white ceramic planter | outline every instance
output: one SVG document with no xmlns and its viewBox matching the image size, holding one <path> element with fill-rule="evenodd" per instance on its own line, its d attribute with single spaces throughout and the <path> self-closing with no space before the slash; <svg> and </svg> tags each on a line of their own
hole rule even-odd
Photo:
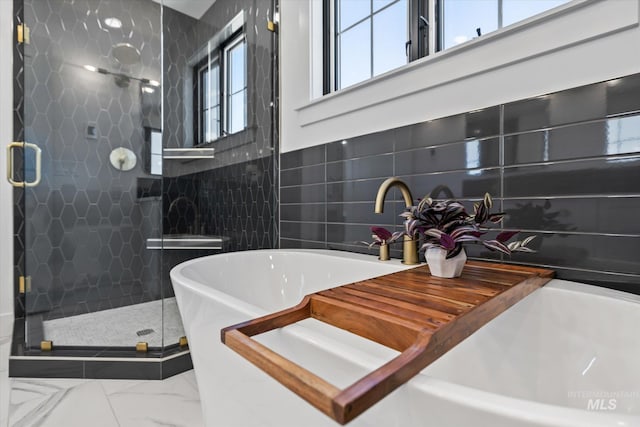
<svg viewBox="0 0 640 427">
<path fill-rule="evenodd" d="M 467 258 L 464 247 L 459 254 L 452 258 L 446 259 L 447 252 L 445 249 L 434 247 L 436 248 L 428 248 L 425 253 L 425 257 L 432 275 L 437 277 L 448 278 L 460 277 Z"/>
</svg>

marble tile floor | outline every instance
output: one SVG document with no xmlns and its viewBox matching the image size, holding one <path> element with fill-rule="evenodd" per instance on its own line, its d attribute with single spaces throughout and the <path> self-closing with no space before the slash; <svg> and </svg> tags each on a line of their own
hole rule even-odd
<svg viewBox="0 0 640 427">
<path fill-rule="evenodd" d="M 11 346 L 11 337 L 13 326 L 12 316 L 0 315 L 0 427 L 6 427 L 8 424 L 9 400 L 10 392 L 10 382 L 8 378 L 8 364 Z"/>
<path fill-rule="evenodd" d="M 14 378 L 8 378 L 8 362 L 10 351 L 10 328 L 2 327 L 0 339 L 0 427 L 127 427 L 140 426 L 158 427 L 162 426 L 189 427 L 200 427 L 204 426 L 196 380 L 192 370 L 161 381 L 103 380 Z"/>
</svg>

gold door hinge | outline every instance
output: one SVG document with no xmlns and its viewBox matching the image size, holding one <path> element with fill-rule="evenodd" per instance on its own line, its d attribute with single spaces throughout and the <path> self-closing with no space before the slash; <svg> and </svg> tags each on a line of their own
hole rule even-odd
<svg viewBox="0 0 640 427">
<path fill-rule="evenodd" d="M 31 291 L 31 276 L 19 276 L 19 292 L 20 294 L 24 294 Z"/>
<path fill-rule="evenodd" d="M 273 21 L 269 20 L 267 22 L 267 30 L 271 32 L 276 32 L 277 30 L 277 23 Z"/>
<path fill-rule="evenodd" d="M 188 345 L 188 341 L 186 336 L 183 336 L 179 338 L 179 345 L 180 347 L 184 347 Z"/>
<path fill-rule="evenodd" d="M 41 341 L 40 347 L 41 349 L 41 351 L 52 351 L 53 346 L 53 342 L 49 340 L 47 341 Z"/>
<path fill-rule="evenodd" d="M 18 43 L 30 44 L 30 30 L 28 26 L 25 25 L 27 24 L 22 23 L 17 26 L 17 39 Z"/>
<path fill-rule="evenodd" d="M 148 350 L 148 343 L 146 342 L 138 342 L 136 345 L 136 351 L 141 352 L 147 352 Z"/>
</svg>

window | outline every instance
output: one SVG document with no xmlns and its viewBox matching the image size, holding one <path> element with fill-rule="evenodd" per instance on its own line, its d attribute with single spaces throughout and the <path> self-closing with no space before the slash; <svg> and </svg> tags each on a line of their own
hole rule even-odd
<svg viewBox="0 0 640 427">
<path fill-rule="evenodd" d="M 162 133 L 159 131 L 151 131 L 150 136 L 150 174 L 157 175 L 162 175 Z"/>
<path fill-rule="evenodd" d="M 408 39 L 407 0 L 337 0 L 335 29 L 336 61 L 337 68 L 336 75 L 336 88 L 340 89 L 349 86 L 403 65 L 407 63 L 407 58 L 405 46 Z"/>
<path fill-rule="evenodd" d="M 247 126 L 247 78 L 246 55 L 246 39 L 243 33 L 236 33 L 209 51 L 205 58 L 194 67 L 194 112 L 194 138 L 197 144 L 210 143 L 225 135 L 236 133 L 244 130 Z"/>
<path fill-rule="evenodd" d="M 325 34 L 325 76 L 324 93 L 345 88 L 401 66 L 412 60 L 455 46 L 565 3 L 570 0 L 325 0 L 325 27 L 330 28 Z"/>
<path fill-rule="evenodd" d="M 235 133 L 245 128 L 247 119 L 247 89 L 245 55 L 246 45 L 244 35 L 231 42 L 225 50 L 225 64 L 228 66 L 225 68 L 226 94 L 225 100 L 228 113 L 226 129 L 228 129 L 228 133 Z"/>
<path fill-rule="evenodd" d="M 569 0 L 444 0 L 439 8 L 439 20 L 442 24 L 441 29 L 442 33 L 440 45 L 440 49 L 446 49 L 525 19 L 565 3 Z"/>
<path fill-rule="evenodd" d="M 443 4 L 440 10 L 440 20 L 443 24 L 441 29 L 442 33 L 440 44 L 441 49 L 446 49 L 465 42 L 481 35 L 494 31 L 498 29 L 498 0 L 485 0 L 481 1 L 473 0 L 446 0 Z"/>
<path fill-rule="evenodd" d="M 198 89 L 197 93 L 198 99 L 198 124 L 197 128 L 199 133 L 197 140 L 201 143 L 210 142 L 219 138 L 221 129 L 220 126 L 220 71 L 219 62 L 217 56 L 213 60 L 201 67 L 198 71 Z"/>
</svg>

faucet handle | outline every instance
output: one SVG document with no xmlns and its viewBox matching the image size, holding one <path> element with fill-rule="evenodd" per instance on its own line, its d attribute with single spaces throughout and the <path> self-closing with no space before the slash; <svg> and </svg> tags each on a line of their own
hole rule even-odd
<svg viewBox="0 0 640 427">
<path fill-rule="evenodd" d="M 387 261 L 390 260 L 389 249 L 389 245 L 386 243 L 382 243 L 379 247 L 379 260 L 383 261 Z"/>
</svg>

